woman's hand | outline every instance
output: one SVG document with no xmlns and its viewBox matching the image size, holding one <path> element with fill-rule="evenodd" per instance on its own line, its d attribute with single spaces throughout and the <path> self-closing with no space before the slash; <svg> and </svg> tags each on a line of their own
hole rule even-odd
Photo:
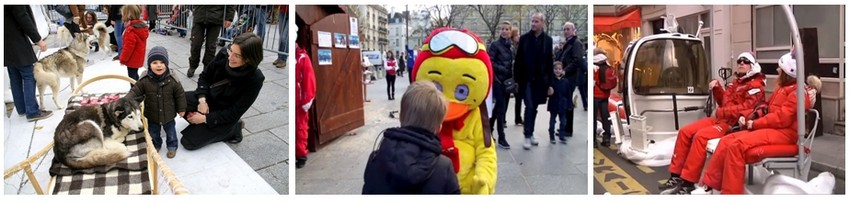
<svg viewBox="0 0 850 203">
<path fill-rule="evenodd" d="M 752 124 L 753 126 L 753 120 L 749 120 L 748 122 L 747 120 L 747 126 L 746 124 L 747 129 L 751 130 L 753 129 Z"/>
<path fill-rule="evenodd" d="M 746 127 L 746 123 L 747 125 L 745 117 L 741 116 L 740 118 L 739 116 L 738 123 L 741 127 Z"/>
<path fill-rule="evenodd" d="M 203 114 L 194 114 L 194 115 L 188 118 L 187 121 L 192 124 L 202 124 L 206 122 L 206 116 Z"/>
<path fill-rule="evenodd" d="M 208 103 L 207 105 L 206 100 L 205 98 L 201 98 L 200 100 L 199 98 L 198 112 L 200 112 L 202 114 L 208 114 L 209 112 Z"/>
</svg>

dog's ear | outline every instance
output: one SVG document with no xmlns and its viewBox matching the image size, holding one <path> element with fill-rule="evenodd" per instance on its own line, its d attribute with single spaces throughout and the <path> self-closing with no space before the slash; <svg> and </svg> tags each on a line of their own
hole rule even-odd
<svg viewBox="0 0 850 203">
<path fill-rule="evenodd" d="M 118 104 L 116 104 L 120 102 L 114 102 L 111 104 L 115 106 L 114 111 L 115 117 L 119 117 L 125 110 L 124 105 Z"/>
</svg>

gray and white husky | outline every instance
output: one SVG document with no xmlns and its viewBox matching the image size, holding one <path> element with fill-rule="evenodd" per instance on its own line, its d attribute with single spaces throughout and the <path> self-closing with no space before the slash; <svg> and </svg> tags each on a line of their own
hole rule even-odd
<svg viewBox="0 0 850 203">
<path fill-rule="evenodd" d="M 123 143 L 126 137 L 130 131 L 138 131 L 143 130 L 142 113 L 138 103 L 131 99 L 124 98 L 110 103 L 82 107 L 66 115 L 56 128 L 54 138 L 54 154 L 58 161 L 73 169 L 83 169 L 116 163 L 127 158 L 131 153 Z"/>
<path fill-rule="evenodd" d="M 83 33 L 77 33 L 68 46 L 37 61 L 34 65 L 34 76 L 39 93 L 39 105 L 44 110 L 44 101 L 43 97 L 45 88 L 49 86 L 52 91 L 53 100 L 58 110 L 63 108 L 57 100 L 60 82 L 60 77 L 67 77 L 71 79 L 71 86 L 73 90 L 75 84 L 78 85 L 82 82 L 83 71 L 87 63 L 87 58 L 90 51 L 91 44 L 96 40 L 96 36 Z"/>
</svg>

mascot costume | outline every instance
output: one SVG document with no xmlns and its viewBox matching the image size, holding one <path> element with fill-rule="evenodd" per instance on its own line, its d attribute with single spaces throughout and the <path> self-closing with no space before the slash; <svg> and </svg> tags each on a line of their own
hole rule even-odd
<svg viewBox="0 0 850 203">
<path fill-rule="evenodd" d="M 485 100 L 492 86 L 493 73 L 490 59 L 483 43 L 478 36 L 470 31 L 452 28 L 437 28 L 424 40 L 420 53 L 415 60 L 413 71 L 414 80 L 431 81 L 444 95 L 449 102 L 447 113 L 439 133 L 442 144 L 443 154 L 451 159 L 457 176 L 462 194 L 494 194 L 497 180 L 497 158 L 489 124 Z"/>
</svg>

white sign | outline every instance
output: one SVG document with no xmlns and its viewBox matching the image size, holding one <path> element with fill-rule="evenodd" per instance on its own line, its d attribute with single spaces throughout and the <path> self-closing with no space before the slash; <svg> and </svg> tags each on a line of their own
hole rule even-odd
<svg viewBox="0 0 850 203">
<path fill-rule="evenodd" d="M 694 87 L 693 86 L 689 86 L 688 88 L 687 86 L 687 92 L 690 93 L 694 93 Z"/>
<path fill-rule="evenodd" d="M 351 17 L 350 18 L 350 35 L 357 36 L 358 36 L 358 25 L 357 18 Z"/>
<path fill-rule="evenodd" d="M 331 33 L 330 32 L 326 32 L 318 31 L 318 46 L 321 47 L 332 47 L 333 38 Z"/>
</svg>

